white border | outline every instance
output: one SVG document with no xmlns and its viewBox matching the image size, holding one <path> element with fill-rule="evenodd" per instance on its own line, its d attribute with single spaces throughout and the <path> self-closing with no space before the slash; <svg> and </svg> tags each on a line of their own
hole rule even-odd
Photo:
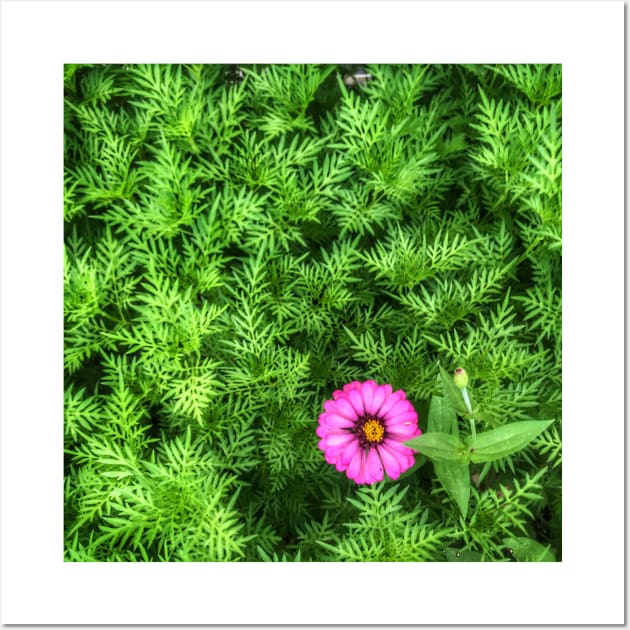
<svg viewBox="0 0 630 630">
<path fill-rule="evenodd" d="M 11 624 L 228 623 L 437 624 L 624 623 L 623 382 L 623 66 L 624 6 L 622 2 L 305 2 L 232 1 L 228 2 L 3 2 L 1 6 L 1 143 L 2 465 L 2 622 Z M 62 64 L 66 62 L 141 62 L 180 62 L 557 62 L 564 66 L 564 438 L 564 562 L 556 564 L 415 564 L 395 565 L 251 564 L 76 564 L 60 562 L 62 551 L 62 338 Z"/>
</svg>

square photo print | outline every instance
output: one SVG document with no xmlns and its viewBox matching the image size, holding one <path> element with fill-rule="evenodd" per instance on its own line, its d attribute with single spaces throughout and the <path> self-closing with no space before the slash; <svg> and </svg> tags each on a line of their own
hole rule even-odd
<svg viewBox="0 0 630 630">
<path fill-rule="evenodd" d="M 265 65 L 69 64 L 64 67 L 64 310 L 65 561 L 73 562 L 559 562 L 562 553 L 562 65 L 278 64 Z"/>
</svg>

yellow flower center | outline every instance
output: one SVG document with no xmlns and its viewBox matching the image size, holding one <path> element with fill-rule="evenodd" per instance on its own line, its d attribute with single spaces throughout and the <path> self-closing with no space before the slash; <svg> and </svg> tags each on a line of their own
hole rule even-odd
<svg viewBox="0 0 630 630">
<path fill-rule="evenodd" d="M 382 441 L 384 434 L 385 429 L 381 422 L 375 419 L 369 419 L 363 424 L 362 428 L 364 435 L 368 442 L 373 443 L 378 443 Z"/>
</svg>

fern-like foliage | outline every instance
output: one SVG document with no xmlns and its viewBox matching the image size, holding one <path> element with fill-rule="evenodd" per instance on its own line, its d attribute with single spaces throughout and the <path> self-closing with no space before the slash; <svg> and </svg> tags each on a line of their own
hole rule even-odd
<svg viewBox="0 0 630 630">
<path fill-rule="evenodd" d="M 336 536 L 333 543 L 319 540 L 320 545 L 330 553 L 327 559 L 337 561 L 428 561 L 440 559 L 441 550 L 452 535 L 454 531 L 443 527 L 434 528 L 428 524 L 428 510 L 422 511 L 418 506 L 410 510 L 403 502 L 408 488 L 399 489 L 395 486 L 386 490 L 381 487 L 374 487 L 359 491 L 356 498 L 348 498 L 349 502 L 358 509 L 358 514 L 352 521 L 344 523 L 348 533 L 342 537 Z"/>
<path fill-rule="evenodd" d="M 562 135 L 561 67 L 553 65 L 368 65 L 353 79 L 354 67 L 338 65 L 151 65 L 72 64 L 64 68 L 64 334 L 65 560 L 70 561 L 512 561 L 506 541 L 529 539 L 561 559 Z M 418 456 L 414 467 L 400 479 L 360 488 L 324 461 L 314 432 L 322 403 L 347 382 L 371 378 L 405 390 L 426 430 L 429 400 L 436 391 L 436 363 L 449 369 L 465 365 L 478 430 L 490 430 L 518 420 L 555 420 L 554 425 L 517 454 L 471 469 L 470 507 L 464 520 L 435 477 L 431 463 Z"/>
</svg>

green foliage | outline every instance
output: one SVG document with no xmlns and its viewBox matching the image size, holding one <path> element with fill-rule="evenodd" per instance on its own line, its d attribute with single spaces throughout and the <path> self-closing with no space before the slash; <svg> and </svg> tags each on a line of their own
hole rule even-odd
<svg viewBox="0 0 630 630">
<path fill-rule="evenodd" d="M 458 368 L 452 378 L 440 366 L 440 379 L 443 391 L 441 395 L 434 395 L 431 401 L 426 432 L 403 443 L 432 460 L 435 475 L 444 489 L 457 505 L 463 517 L 467 517 L 471 487 L 470 463 L 496 463 L 519 452 L 548 428 L 552 421 L 531 421 L 514 422 L 480 433 L 476 432 L 474 415 L 468 391 L 468 376 L 465 370 Z M 459 434 L 457 411 L 469 419 L 471 434 L 462 440 Z M 554 451 L 553 444 L 544 441 L 542 451 Z"/>
<path fill-rule="evenodd" d="M 535 532 L 533 525 L 544 498 L 541 492 L 542 486 L 539 482 L 548 469 L 542 468 L 531 478 L 527 473 L 522 483 L 516 478 L 510 486 L 499 483 L 497 487 L 480 492 L 473 488 L 472 494 L 474 507 L 465 523 L 460 521 L 461 536 L 464 541 L 464 548 L 478 550 L 484 560 L 497 560 L 505 557 L 501 538 L 520 533 L 526 536 L 531 532 Z"/>
<path fill-rule="evenodd" d="M 411 508 L 405 506 L 403 502 L 408 488 L 399 489 L 395 486 L 385 491 L 380 487 L 377 486 L 359 490 L 354 498 L 347 499 L 359 511 L 352 520 L 344 523 L 347 533 L 341 536 L 333 536 L 334 543 L 319 541 L 320 545 L 329 552 L 324 559 L 335 561 L 373 561 L 377 562 L 390 561 L 428 561 L 441 559 L 440 554 L 443 544 L 454 534 L 452 530 L 442 527 L 435 528 L 428 524 L 428 510 L 421 511 L 419 506 Z"/>
<path fill-rule="evenodd" d="M 561 350 L 562 128 L 561 67 L 542 65 L 475 66 L 379 65 L 365 67 L 366 81 L 351 78 L 356 68 L 334 65 L 73 65 L 64 68 L 65 560 L 74 561 L 516 561 L 561 559 Z M 520 423 L 554 423 L 487 461 L 434 463 L 417 456 L 415 466 L 398 480 L 360 488 L 325 462 L 314 433 L 322 402 L 348 381 L 371 378 L 404 390 L 418 411 L 427 444 L 439 434 L 466 446 L 471 417 L 463 402 L 439 409 L 444 379 L 436 381 L 436 362 L 447 372 L 465 365 L 478 437 Z"/>
<path fill-rule="evenodd" d="M 544 546 L 536 541 L 526 537 L 508 537 L 502 542 L 508 547 L 508 551 L 516 557 L 518 561 L 541 562 L 553 562 L 555 559 L 548 546 Z"/>
</svg>

